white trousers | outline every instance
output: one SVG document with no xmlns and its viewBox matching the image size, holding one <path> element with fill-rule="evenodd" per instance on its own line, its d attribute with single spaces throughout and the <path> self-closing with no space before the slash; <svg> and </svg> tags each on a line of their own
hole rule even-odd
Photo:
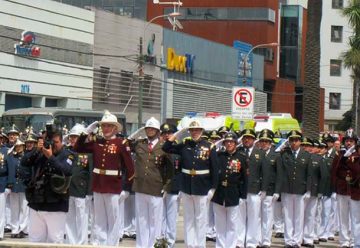
<svg viewBox="0 0 360 248">
<path fill-rule="evenodd" d="M 354 240 L 354 247 L 356 248 L 360 248 L 360 201 L 354 200 L 350 200 L 350 208 L 351 224 L 351 228 L 352 236 Z"/>
<path fill-rule="evenodd" d="M 131 194 L 125 199 L 124 204 L 124 234 L 128 235 L 132 235 L 136 234 L 136 229 L 135 210 L 135 195 L 133 194 Z"/>
<path fill-rule="evenodd" d="M 70 196 L 69 201 L 69 209 L 66 218 L 66 239 L 67 243 L 72 244 L 83 245 L 88 244 L 88 215 L 86 211 L 86 198 L 74 197 Z"/>
<path fill-rule="evenodd" d="M 315 230 L 316 213 L 317 211 L 318 201 L 317 197 L 312 197 L 309 198 L 311 199 L 306 200 L 305 214 L 304 217 L 305 217 L 304 222 L 303 241 L 306 244 L 312 244 L 314 243 L 314 239 L 316 239 Z"/>
<path fill-rule="evenodd" d="M 239 202 L 238 210 L 239 209 L 238 221 L 237 242 L 237 246 L 241 248 L 245 248 L 246 231 L 247 227 L 246 223 L 247 221 L 247 206 L 246 201 L 245 199 L 241 199 Z"/>
<path fill-rule="evenodd" d="M 136 240 L 136 248 L 149 248 L 154 246 L 156 239 L 161 237 L 162 216 L 163 212 L 163 199 L 164 198 L 136 192 L 135 195 L 135 205 L 136 227 L 136 234 L 137 232 Z"/>
<path fill-rule="evenodd" d="M 247 215 L 248 217 L 247 222 L 246 243 L 246 247 L 249 248 L 253 248 L 257 247 L 260 243 L 261 237 L 261 225 L 261 201 L 260 197 L 256 194 L 249 194 L 248 192 L 247 197 Z"/>
<path fill-rule="evenodd" d="M 65 228 L 66 214 L 65 212 L 56 212 L 36 211 L 30 208 L 29 223 L 29 242 L 54 243 L 63 243 L 64 239 Z"/>
<path fill-rule="evenodd" d="M 239 208 L 238 206 L 230 207 L 225 207 L 221 205 L 214 203 L 213 206 L 215 220 L 216 236 L 216 248 L 235 248 L 237 243 L 237 232 L 238 228 L 237 226 L 238 222 Z"/>
<path fill-rule="evenodd" d="M 94 205 L 93 196 L 91 195 L 87 195 L 85 199 L 86 212 L 88 219 L 87 217 L 87 222 L 86 226 L 87 234 L 90 234 L 90 243 L 92 244 L 94 240 L 93 237 L 94 237 L 93 232 L 94 234 Z"/>
<path fill-rule="evenodd" d="M 276 201 L 273 204 L 274 214 L 274 232 L 277 233 L 284 233 L 284 218 L 283 213 L 282 202 Z"/>
<path fill-rule="evenodd" d="M 302 242 L 303 237 L 304 217 L 305 206 L 304 199 L 303 195 L 292 194 L 282 193 L 281 197 L 283 205 L 284 217 L 285 228 L 284 233 L 285 244 L 293 246 L 297 245 L 300 246 Z"/>
<path fill-rule="evenodd" d="M 209 204 L 208 215 L 207 232 L 206 237 L 211 238 L 215 238 L 216 236 L 215 220 L 213 207 L 213 203 L 211 201 Z"/>
<path fill-rule="evenodd" d="M 350 246 L 352 242 L 351 240 L 350 227 L 350 196 L 343 195 L 337 194 L 338 211 L 339 219 L 339 242 L 340 246 Z"/>
<path fill-rule="evenodd" d="M 93 245 L 108 245 L 117 246 L 119 242 L 120 236 L 119 230 L 121 225 L 120 216 L 120 209 L 119 202 L 120 194 L 116 194 L 100 193 L 94 192 L 94 221 L 94 233 L 91 234 L 94 236 Z"/>
<path fill-rule="evenodd" d="M 207 196 L 191 195 L 182 192 L 182 197 L 184 209 L 184 238 L 185 244 L 187 248 L 206 248 L 206 241 L 207 219 L 207 210 L 208 210 L 207 206 L 209 203 L 207 199 Z"/>
<path fill-rule="evenodd" d="M 25 196 L 25 193 L 15 193 L 11 192 L 9 196 L 10 205 L 11 211 L 10 224 L 12 232 L 12 234 L 18 234 L 21 232 L 27 233 L 28 232 L 29 212 L 29 208 L 27 205 L 28 203 Z"/>
<path fill-rule="evenodd" d="M 322 204 L 321 219 L 320 225 L 319 238 L 326 239 L 330 237 L 334 237 L 334 233 L 332 231 L 332 226 L 335 219 L 335 213 L 333 210 L 332 206 L 333 198 L 324 196 L 321 200 Z"/>
<path fill-rule="evenodd" d="M 162 231 L 162 236 L 166 237 L 169 243 L 169 247 L 174 247 L 176 239 L 176 230 L 177 220 L 179 205 L 179 199 L 178 194 L 167 194 L 164 200 L 163 214 Z"/>
<path fill-rule="evenodd" d="M 264 200 L 261 203 L 261 231 L 262 235 L 261 242 L 260 241 L 261 246 L 271 246 L 272 231 L 274 215 L 274 210 L 273 205 L 274 207 L 273 197 L 271 196 L 266 196 Z"/>
<path fill-rule="evenodd" d="M 10 194 L 12 193 L 7 193 L 9 194 L 5 194 L 6 200 L 6 208 L 5 212 L 6 218 L 5 227 L 11 229 L 10 220 L 11 220 L 11 216 L 10 199 Z"/>
<path fill-rule="evenodd" d="M 4 192 L 3 192 L 1 193 L 0 194 L 0 226 L 0 238 L 4 238 L 4 230 L 6 221 L 6 217 L 4 213 L 5 213 L 6 209 L 6 197 Z"/>
</svg>

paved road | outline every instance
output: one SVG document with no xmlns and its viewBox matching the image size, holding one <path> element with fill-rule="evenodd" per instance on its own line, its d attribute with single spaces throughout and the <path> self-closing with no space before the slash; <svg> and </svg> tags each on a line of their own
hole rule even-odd
<svg viewBox="0 0 360 248">
<path fill-rule="evenodd" d="M 5 247 L 9 247 L 13 248 L 18 247 L 24 248 L 43 247 L 54 247 L 58 248 L 63 247 L 89 247 L 93 248 L 95 246 L 76 246 L 53 244 L 55 245 L 43 244 L 32 244 L 25 239 L 11 239 L 9 234 L 5 234 L 5 237 L 3 241 L 0 241 L 0 248 Z M 183 218 L 181 212 L 177 222 L 177 239 L 175 247 L 177 248 L 181 248 L 185 247 L 184 243 L 183 226 Z M 119 247 L 127 248 L 128 247 L 135 247 L 135 240 L 131 239 L 124 239 L 119 245 Z M 337 238 L 336 236 L 336 240 L 318 245 L 315 247 L 338 247 Z M 283 239 L 279 239 L 273 238 L 273 242 L 272 247 L 284 247 Z M 207 247 L 211 248 L 215 247 L 215 242 L 207 242 Z M 182 207 L 181 210 L 182 212 Z"/>
</svg>

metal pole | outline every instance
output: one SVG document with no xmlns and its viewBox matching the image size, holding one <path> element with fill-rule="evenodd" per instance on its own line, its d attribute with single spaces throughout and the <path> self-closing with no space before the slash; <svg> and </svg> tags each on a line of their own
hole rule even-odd
<svg viewBox="0 0 360 248">
<path fill-rule="evenodd" d="M 356 133 L 358 134 L 358 117 L 359 101 L 359 82 L 356 80 L 354 80 L 355 86 L 355 91 L 356 89 L 355 96 L 356 101 L 355 104 L 355 123 L 354 128 Z"/>
<path fill-rule="evenodd" d="M 143 108 L 142 110 L 143 100 L 143 42 L 142 37 L 140 37 L 139 54 L 139 74 L 138 81 L 139 85 L 138 98 L 138 128 L 141 128 L 142 124 L 142 114 Z"/>
</svg>

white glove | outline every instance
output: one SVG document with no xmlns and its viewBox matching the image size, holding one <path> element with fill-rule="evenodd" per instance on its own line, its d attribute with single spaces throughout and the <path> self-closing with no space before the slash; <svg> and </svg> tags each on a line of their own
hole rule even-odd
<svg viewBox="0 0 360 248">
<path fill-rule="evenodd" d="M 239 205 L 241 205 L 245 203 L 246 201 L 246 199 L 240 198 L 239 199 Z"/>
<path fill-rule="evenodd" d="M 187 128 L 184 128 L 180 130 L 175 133 L 174 135 L 176 138 L 177 139 L 181 138 L 182 135 L 186 132 L 187 132 Z"/>
<path fill-rule="evenodd" d="M 4 192 L 6 196 L 7 195 L 11 193 L 11 189 L 7 188 L 6 187 Z"/>
<path fill-rule="evenodd" d="M 130 194 L 128 191 L 123 190 L 120 194 L 119 201 L 121 202 L 125 200 Z"/>
<path fill-rule="evenodd" d="M 273 196 L 273 200 L 272 198 L 273 202 L 275 202 L 279 199 L 280 195 L 278 193 L 274 193 Z"/>
<path fill-rule="evenodd" d="M 213 198 L 215 191 L 215 189 L 210 189 L 208 192 L 207 196 L 207 200 L 210 201 L 211 201 L 212 197 Z"/>
<path fill-rule="evenodd" d="M 311 193 L 312 192 L 308 191 L 304 194 L 304 199 L 309 199 L 311 197 Z"/>
<path fill-rule="evenodd" d="M 331 198 L 334 200 L 336 200 L 337 196 L 337 194 L 335 192 L 331 194 Z"/>
<path fill-rule="evenodd" d="M 84 133 L 88 134 L 93 133 L 96 128 L 97 128 L 98 122 L 99 121 L 94 121 L 94 122 L 87 126 L 84 132 Z"/>
<path fill-rule="evenodd" d="M 261 200 L 265 199 L 266 195 L 266 192 L 265 191 L 261 191 L 258 193 L 258 197 L 259 196 Z"/>
<path fill-rule="evenodd" d="M 167 192 L 163 190 L 161 191 L 163 199 L 165 199 L 167 194 Z"/>
</svg>

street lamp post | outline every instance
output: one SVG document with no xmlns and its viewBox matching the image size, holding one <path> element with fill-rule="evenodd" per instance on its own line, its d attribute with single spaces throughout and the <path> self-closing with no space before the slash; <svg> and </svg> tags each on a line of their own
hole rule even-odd
<svg viewBox="0 0 360 248">
<path fill-rule="evenodd" d="M 151 23 L 155 20 L 157 19 L 166 17 L 171 18 L 175 18 L 181 15 L 179 12 L 173 12 L 173 13 L 162 15 L 157 16 L 153 18 L 148 22 L 146 23 L 143 31 L 143 35 L 139 40 L 139 76 L 138 81 L 139 85 L 138 96 L 138 128 L 141 128 L 142 122 L 142 118 L 143 106 L 142 108 L 143 100 L 143 87 L 144 65 L 143 44 L 145 41 L 145 34 L 146 30 Z M 177 22 L 173 22 L 175 23 L 170 23 L 174 26 L 178 26 L 180 24 Z"/>
<path fill-rule="evenodd" d="M 245 86 L 246 82 L 246 78 L 247 74 L 246 76 L 247 64 L 247 60 L 249 56 L 255 49 L 263 47 L 267 47 L 278 46 L 279 44 L 275 42 L 273 43 L 271 43 L 259 44 L 251 48 L 245 56 L 243 60 L 244 69 L 243 72 L 243 83 Z"/>
</svg>

